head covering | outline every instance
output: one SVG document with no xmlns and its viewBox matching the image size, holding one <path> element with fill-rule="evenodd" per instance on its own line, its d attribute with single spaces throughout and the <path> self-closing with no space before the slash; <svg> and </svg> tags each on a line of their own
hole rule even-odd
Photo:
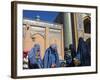
<svg viewBox="0 0 100 80">
<path fill-rule="evenodd" d="M 55 44 L 51 44 L 50 47 L 52 50 L 56 50 L 57 52 L 57 45 Z"/>
<path fill-rule="evenodd" d="M 82 37 L 80 37 L 78 43 L 78 50 L 83 46 L 84 42 L 84 41 Z"/>
<path fill-rule="evenodd" d="M 36 44 L 35 43 L 34 48 L 36 51 L 40 51 L 40 45 L 39 44 Z"/>
</svg>

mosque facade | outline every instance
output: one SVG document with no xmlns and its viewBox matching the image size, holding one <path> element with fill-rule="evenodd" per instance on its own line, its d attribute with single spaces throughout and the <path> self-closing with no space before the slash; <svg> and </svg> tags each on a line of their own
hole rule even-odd
<svg viewBox="0 0 100 80">
<path fill-rule="evenodd" d="M 47 22 L 38 20 L 34 20 L 24 19 L 23 22 L 23 50 L 26 51 L 30 51 L 30 49 L 35 45 L 33 44 L 37 44 L 37 42 L 40 46 L 41 50 L 41 55 L 43 59 L 45 51 L 51 44 L 55 44 L 57 45 L 57 49 L 59 54 L 59 58 L 62 60 L 64 60 L 64 48 L 63 33 L 63 26 L 62 24 L 52 23 Z"/>
</svg>

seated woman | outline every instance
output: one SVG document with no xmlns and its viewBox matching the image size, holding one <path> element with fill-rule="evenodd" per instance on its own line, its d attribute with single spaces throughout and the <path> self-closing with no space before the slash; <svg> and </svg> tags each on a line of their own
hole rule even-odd
<svg viewBox="0 0 100 80">
<path fill-rule="evenodd" d="M 30 69 L 42 68 L 43 67 L 42 60 L 40 54 L 40 45 L 39 44 L 35 44 L 34 46 L 30 51 L 28 55 L 28 59 L 29 63 L 28 61 L 29 66 L 29 70 Z"/>
<path fill-rule="evenodd" d="M 59 64 L 59 58 L 57 50 L 57 48 L 56 44 L 51 44 L 53 45 L 50 45 L 49 49 L 48 47 L 45 53 L 43 61 L 44 64 L 44 68 L 53 68 L 61 66 Z"/>
</svg>

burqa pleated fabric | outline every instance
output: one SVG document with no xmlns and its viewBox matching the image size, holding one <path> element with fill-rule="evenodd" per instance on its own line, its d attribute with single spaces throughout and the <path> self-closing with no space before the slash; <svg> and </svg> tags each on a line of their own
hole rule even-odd
<svg viewBox="0 0 100 80">
<path fill-rule="evenodd" d="M 35 44 L 34 46 L 30 51 L 28 55 L 29 64 L 29 68 L 33 68 L 31 69 L 36 68 L 42 68 L 43 66 L 43 65 L 40 53 L 40 45 L 39 44 Z"/>
<path fill-rule="evenodd" d="M 91 39 L 89 37 L 86 41 L 87 50 L 87 54 L 86 58 L 87 62 L 86 61 L 87 66 L 90 66 L 91 64 Z"/>
<path fill-rule="evenodd" d="M 82 39 L 84 38 L 79 38 L 78 49 L 77 50 L 77 54 L 76 58 L 78 58 L 79 59 L 81 64 L 79 65 L 82 66 L 88 66 L 90 63 L 88 59 L 89 59 L 89 54 L 88 56 L 89 53 L 88 48 L 86 42 Z"/>
<path fill-rule="evenodd" d="M 54 65 L 56 66 L 54 67 L 59 67 L 60 63 L 59 65 L 59 58 L 57 50 L 57 48 L 56 44 L 53 44 L 48 48 L 47 49 L 45 52 L 45 54 L 43 60 L 44 68 L 51 68 L 53 64 Z"/>
</svg>

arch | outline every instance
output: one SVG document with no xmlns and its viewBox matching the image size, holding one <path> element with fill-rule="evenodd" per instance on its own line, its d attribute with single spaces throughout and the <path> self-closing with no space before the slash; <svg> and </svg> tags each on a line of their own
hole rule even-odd
<svg viewBox="0 0 100 80">
<path fill-rule="evenodd" d="M 91 20 L 90 16 L 85 16 L 84 19 L 83 23 L 84 21 L 84 32 L 87 33 L 91 33 Z"/>
<path fill-rule="evenodd" d="M 39 34 L 37 35 L 41 35 L 41 37 L 45 38 L 44 35 L 43 35 L 39 33 L 35 33 L 30 36 L 33 37 L 33 36 Z"/>
</svg>

